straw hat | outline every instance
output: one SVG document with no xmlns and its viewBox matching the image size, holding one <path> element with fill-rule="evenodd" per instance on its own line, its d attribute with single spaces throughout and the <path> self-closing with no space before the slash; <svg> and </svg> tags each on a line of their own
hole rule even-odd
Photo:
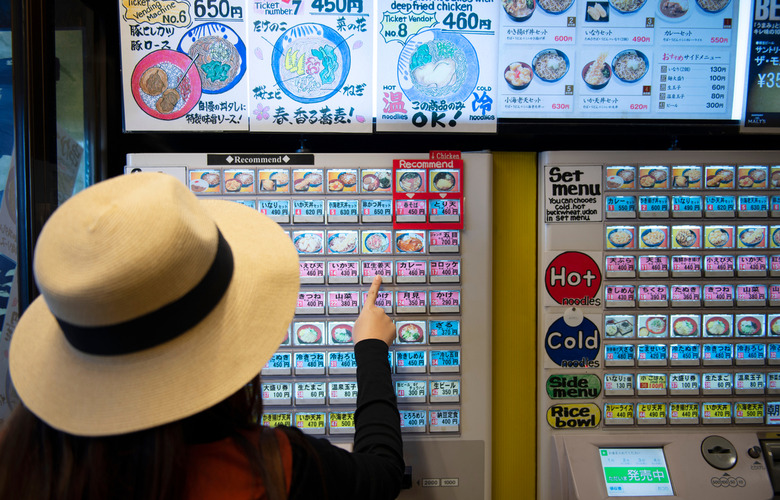
<svg viewBox="0 0 780 500">
<path fill-rule="evenodd" d="M 299 285 L 298 257 L 290 238 L 276 223 L 248 207 L 229 201 L 200 201 L 180 182 L 166 174 L 138 173 L 105 180 L 72 197 L 49 218 L 38 239 L 33 263 L 36 282 L 42 294 L 26 309 L 12 336 L 9 359 L 12 381 L 25 406 L 51 426 L 75 435 L 96 436 L 126 433 L 161 425 L 198 413 L 228 397 L 257 375 L 281 342 L 293 317 Z"/>
</svg>

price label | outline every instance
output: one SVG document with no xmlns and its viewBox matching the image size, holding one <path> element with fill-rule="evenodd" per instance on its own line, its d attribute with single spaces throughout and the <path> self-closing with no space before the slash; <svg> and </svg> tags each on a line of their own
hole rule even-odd
<svg viewBox="0 0 780 500">
<path fill-rule="evenodd" d="M 703 344 L 702 358 L 705 364 L 731 364 L 731 360 L 733 359 L 733 344 Z"/>
<path fill-rule="evenodd" d="M 425 432 L 427 415 L 425 410 L 414 410 L 410 411 L 406 410 L 399 410 L 402 432 Z"/>
<path fill-rule="evenodd" d="M 460 290 L 432 290 L 430 293 L 430 304 L 431 312 L 459 312 L 461 303 Z"/>
<path fill-rule="evenodd" d="M 714 195 L 705 196 L 705 208 L 707 216 L 725 215 L 729 215 L 733 216 L 736 208 L 736 200 L 734 196 Z"/>
<path fill-rule="evenodd" d="M 771 265 L 770 267 L 773 276 L 777 275 L 780 271 L 780 255 L 771 255 L 770 258 Z"/>
<path fill-rule="evenodd" d="M 354 403 L 356 400 L 358 392 L 357 383 L 353 381 L 336 381 L 328 383 L 328 392 L 330 403 L 335 404 Z"/>
<path fill-rule="evenodd" d="M 639 267 L 640 273 L 644 272 L 659 273 L 667 273 L 669 269 L 668 256 L 639 256 Z"/>
<path fill-rule="evenodd" d="M 392 222 L 392 200 L 388 199 L 362 199 L 360 202 L 361 217 L 363 222 Z"/>
<path fill-rule="evenodd" d="M 433 230 L 429 232 L 429 252 L 433 253 L 452 252 L 458 252 L 460 248 L 460 232 L 456 230 Z"/>
<path fill-rule="evenodd" d="M 750 196 L 739 196 L 738 201 L 739 215 L 766 215 L 769 209 L 769 198 L 766 196 L 758 196 L 752 195 Z"/>
<path fill-rule="evenodd" d="M 277 352 L 270 358 L 263 368 L 261 373 L 264 375 L 290 375 L 292 366 L 291 353 L 287 352 Z"/>
<path fill-rule="evenodd" d="M 766 405 L 766 425 L 776 425 L 780 424 L 780 402 L 768 402 Z"/>
<path fill-rule="evenodd" d="M 330 434 L 349 434 L 354 433 L 355 421 L 354 412 L 330 412 L 329 416 Z"/>
<path fill-rule="evenodd" d="M 639 424 L 660 423 L 666 421 L 666 415 L 667 407 L 666 403 L 653 403 L 639 402 L 636 406 L 637 421 Z"/>
<path fill-rule="evenodd" d="M 736 285 L 737 305 L 748 304 L 752 304 L 765 305 L 767 298 L 767 290 L 766 285 Z"/>
<path fill-rule="evenodd" d="M 672 213 L 673 217 L 689 217 L 691 216 L 700 217 L 702 212 L 703 205 L 701 196 L 672 196 Z"/>
<path fill-rule="evenodd" d="M 634 412 L 633 404 L 629 403 L 606 403 L 604 406 L 604 423 L 607 425 L 620 425 L 618 424 L 628 425 L 633 424 Z"/>
<path fill-rule="evenodd" d="M 375 305 L 383 309 L 387 312 L 392 312 L 393 304 L 393 292 L 391 291 L 380 290 L 377 295 L 375 302 Z M 367 291 L 363 291 L 362 296 L 363 304 L 365 304 L 366 299 L 367 295 Z"/>
<path fill-rule="evenodd" d="M 634 305 L 635 299 L 635 287 L 631 285 L 609 285 L 605 287 L 605 293 L 607 304 L 608 305 L 620 306 L 624 304 L 629 305 Z"/>
<path fill-rule="evenodd" d="M 358 261 L 328 261 L 328 279 L 329 283 L 357 283 L 359 275 Z"/>
<path fill-rule="evenodd" d="M 700 344 L 672 344 L 670 347 L 670 358 L 673 365 L 688 364 L 697 364 L 701 356 Z M 674 363 L 677 361 L 682 361 L 693 362 L 695 363 Z"/>
<path fill-rule="evenodd" d="M 733 275 L 734 269 L 734 256 L 713 255 L 705 256 L 705 270 L 708 272 L 722 272 Z"/>
<path fill-rule="evenodd" d="M 625 272 L 633 275 L 635 268 L 635 258 L 632 256 L 607 256 L 605 262 L 605 266 L 608 273 L 615 272 Z"/>
<path fill-rule="evenodd" d="M 460 282 L 461 268 L 461 260 L 433 260 L 429 262 L 430 276 L 430 282 Z"/>
<path fill-rule="evenodd" d="M 443 402 L 460 402 L 460 380 L 430 380 L 430 398 L 432 403 Z"/>
<path fill-rule="evenodd" d="M 764 404 L 760 402 L 736 402 L 734 405 L 734 415 L 736 423 L 759 422 L 757 423 L 763 422 L 764 414 Z"/>
<path fill-rule="evenodd" d="M 735 390 L 739 393 L 763 393 L 766 385 L 765 376 L 761 373 L 736 373 L 734 378 L 735 382 Z"/>
<path fill-rule="evenodd" d="M 665 374 L 655 374 L 641 373 L 637 375 L 637 388 L 638 394 L 665 394 L 666 390 L 667 378 Z"/>
<path fill-rule="evenodd" d="M 400 222 L 406 222 L 425 221 L 427 214 L 425 200 L 410 200 L 396 200 L 395 205 L 395 210 L 396 220 Z"/>
<path fill-rule="evenodd" d="M 286 426 L 292 426 L 292 415 L 289 413 L 275 413 L 263 412 L 261 421 L 262 425 L 269 427 Z"/>
<path fill-rule="evenodd" d="M 605 365 L 610 366 L 633 366 L 635 357 L 635 346 L 630 344 L 607 344 L 604 348 L 604 353 Z"/>
<path fill-rule="evenodd" d="M 306 283 L 323 284 L 325 280 L 325 265 L 324 261 L 303 261 L 299 261 L 299 272 L 301 283 Z"/>
<path fill-rule="evenodd" d="M 395 300 L 397 307 L 397 312 L 425 312 L 427 307 L 427 293 L 423 290 L 413 290 L 409 291 L 395 291 Z"/>
<path fill-rule="evenodd" d="M 419 350 L 417 351 L 412 351 L 400 350 L 395 352 L 396 358 L 396 371 L 399 373 L 425 373 L 427 365 L 426 360 L 426 351 Z"/>
<path fill-rule="evenodd" d="M 701 299 L 701 285 L 671 285 L 671 296 L 673 305 L 680 302 L 685 303 L 699 303 Z"/>
<path fill-rule="evenodd" d="M 650 364 L 646 362 L 661 362 L 665 363 L 667 359 L 667 346 L 660 344 L 641 344 L 637 346 L 637 358 L 640 366 L 644 364 Z"/>
<path fill-rule="evenodd" d="M 460 372 L 460 350 L 439 350 L 439 351 L 430 351 L 430 370 L 432 373 L 441 372 Z"/>
<path fill-rule="evenodd" d="M 426 395 L 427 383 L 423 380 L 400 380 L 395 382 L 396 397 L 398 398 L 399 402 L 426 402 Z"/>
<path fill-rule="evenodd" d="M 294 364 L 296 373 L 313 372 L 324 374 L 325 362 L 325 356 L 324 352 L 296 352 L 294 355 Z"/>
<path fill-rule="evenodd" d="M 716 393 L 714 391 L 721 393 L 730 393 L 733 386 L 733 382 L 732 375 L 728 373 L 710 373 L 702 373 L 702 387 L 705 393 Z"/>
<path fill-rule="evenodd" d="M 263 405 L 290 405 L 292 400 L 292 384 L 288 382 L 273 382 L 269 383 L 262 383 L 261 389 L 262 391 Z"/>
<path fill-rule="evenodd" d="M 258 210 L 260 213 L 265 215 L 277 222 L 285 223 L 289 223 L 290 211 L 290 204 L 289 200 L 273 200 L 261 199 L 257 201 Z"/>
<path fill-rule="evenodd" d="M 359 291 L 328 291 L 328 298 L 329 312 L 343 312 L 342 309 L 349 309 L 352 311 L 357 312 L 359 305 Z"/>
<path fill-rule="evenodd" d="M 429 416 L 430 432 L 458 432 L 460 429 L 460 410 L 453 409 L 449 410 L 433 410 L 429 411 Z"/>
<path fill-rule="evenodd" d="M 460 320 L 429 320 L 429 339 L 431 343 L 440 342 L 458 342 L 460 337 Z"/>
<path fill-rule="evenodd" d="M 350 351 L 333 351 L 328 353 L 328 369 L 330 374 L 351 374 L 356 372 L 356 362 L 354 352 Z"/>
<path fill-rule="evenodd" d="M 634 389 L 633 375 L 629 374 L 611 374 L 604 374 L 604 389 L 606 395 L 633 395 Z"/>
<path fill-rule="evenodd" d="M 294 384 L 295 390 L 295 400 L 297 404 L 324 404 L 325 400 L 325 382 L 297 382 Z"/>
<path fill-rule="evenodd" d="M 632 196 L 608 196 L 606 199 L 606 218 L 634 218 L 636 215 L 637 204 L 636 203 L 636 197 Z"/>
<path fill-rule="evenodd" d="M 328 200 L 327 204 L 328 222 L 357 222 L 359 212 L 358 205 L 358 201 L 353 199 L 354 200 Z"/>
<path fill-rule="evenodd" d="M 775 306 L 780 305 L 780 284 L 773 284 L 768 286 L 769 292 L 769 296 L 770 306 Z M 778 324 L 776 328 L 776 332 L 773 331 L 775 335 L 780 335 L 780 324 Z"/>
<path fill-rule="evenodd" d="M 660 215 L 668 215 L 669 209 L 669 198 L 665 196 L 639 196 L 640 217 L 654 213 L 658 213 Z"/>
<path fill-rule="evenodd" d="M 672 269 L 674 276 L 678 273 L 687 273 L 698 276 L 701 273 L 702 265 L 700 256 L 694 256 L 680 255 L 682 256 L 672 255 Z"/>
<path fill-rule="evenodd" d="M 324 222 L 324 215 L 325 211 L 324 206 L 324 200 L 300 199 L 295 199 L 293 202 L 293 222 Z"/>
<path fill-rule="evenodd" d="M 711 402 L 702 403 L 702 417 L 706 424 L 708 420 L 717 420 L 721 421 L 726 420 L 730 421 L 731 417 L 731 404 L 726 402 L 719 402 L 715 403 Z"/>
<path fill-rule="evenodd" d="M 765 344 L 752 343 L 750 344 L 736 344 L 735 349 L 735 359 L 737 365 L 752 364 L 759 364 L 763 365 L 766 355 L 766 348 Z"/>
<path fill-rule="evenodd" d="M 297 303 L 297 313 L 303 314 L 304 313 L 314 313 L 309 310 L 321 310 L 324 314 L 325 292 L 319 291 L 313 291 L 309 292 L 303 291 L 305 292 L 299 292 Z"/>
<path fill-rule="evenodd" d="M 670 419 L 673 424 L 675 420 L 686 419 L 694 420 L 698 421 L 699 415 L 699 405 L 696 403 L 670 403 Z"/>
<path fill-rule="evenodd" d="M 300 412 L 295 414 L 295 426 L 299 429 L 306 433 L 319 434 L 325 434 L 326 416 L 324 412 L 319 412 L 307 413 Z"/>
<path fill-rule="evenodd" d="M 458 199 L 438 199 L 438 200 L 429 200 L 429 222 L 459 222 L 462 216 L 461 201 Z"/>
<path fill-rule="evenodd" d="M 638 297 L 640 306 L 649 303 L 660 303 L 658 302 L 666 303 L 668 300 L 668 288 L 664 285 L 640 285 L 638 288 Z"/>
<path fill-rule="evenodd" d="M 705 302 L 722 302 L 729 303 L 733 302 L 733 285 L 705 285 L 704 290 Z"/>
<path fill-rule="evenodd" d="M 741 255 L 737 257 L 737 267 L 740 274 L 747 273 L 750 275 L 765 275 L 768 267 L 767 255 Z"/>
<path fill-rule="evenodd" d="M 674 373 L 669 375 L 669 386 L 671 394 L 696 394 L 699 390 L 699 376 L 694 373 Z"/>
<path fill-rule="evenodd" d="M 362 274 L 364 283 L 369 283 L 373 281 L 373 277 L 378 275 L 383 277 L 383 283 L 392 281 L 392 267 L 393 269 L 392 261 L 362 261 Z"/>
<path fill-rule="evenodd" d="M 398 283 L 411 282 L 419 282 L 424 283 L 426 280 L 426 276 L 427 266 L 425 261 L 400 261 L 396 261 L 396 274 Z"/>
</svg>

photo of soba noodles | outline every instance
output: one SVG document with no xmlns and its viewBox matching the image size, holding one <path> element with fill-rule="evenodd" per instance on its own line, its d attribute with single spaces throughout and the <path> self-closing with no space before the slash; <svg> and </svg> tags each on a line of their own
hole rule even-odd
<svg viewBox="0 0 780 500">
<path fill-rule="evenodd" d="M 351 58 L 349 47 L 343 37 L 330 27 L 314 23 L 305 23 L 293 27 L 283 33 L 275 42 L 271 67 L 280 89 L 287 95 L 296 101 L 304 103 L 322 102 L 337 93 L 343 85 L 350 70 Z"/>
<path fill-rule="evenodd" d="M 549 13 L 556 14 L 560 14 L 567 10 L 572 4 L 574 0 L 537 0 L 538 6 L 544 10 Z"/>
<path fill-rule="evenodd" d="M 697 4 L 705 11 L 709 13 L 716 13 L 721 11 L 726 8 L 729 4 L 731 0 L 697 0 Z"/>
<path fill-rule="evenodd" d="M 640 80 L 647 72 L 649 64 L 646 56 L 642 53 L 636 50 L 624 50 L 616 55 L 611 66 L 616 77 L 625 82 L 630 83 Z"/>
<path fill-rule="evenodd" d="M 630 13 L 635 12 L 641 8 L 645 4 L 646 0 L 610 0 L 610 5 L 618 11 L 624 13 Z"/>
<path fill-rule="evenodd" d="M 562 51 L 555 49 L 545 49 L 537 54 L 534 58 L 532 64 L 535 75 L 542 80 L 549 82 L 554 82 L 559 80 L 568 72 L 569 66 L 569 62 L 567 57 Z"/>
</svg>

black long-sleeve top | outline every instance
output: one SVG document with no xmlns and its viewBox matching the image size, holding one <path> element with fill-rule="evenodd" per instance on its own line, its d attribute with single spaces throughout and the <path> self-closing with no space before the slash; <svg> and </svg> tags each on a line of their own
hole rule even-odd
<svg viewBox="0 0 780 500">
<path fill-rule="evenodd" d="M 291 499 L 304 499 L 323 498 L 343 500 L 375 500 L 396 498 L 400 491 L 404 470 L 400 421 L 388 359 L 388 346 L 381 339 L 366 339 L 355 345 L 358 391 L 353 452 L 332 445 L 329 441 L 306 436 L 296 430 L 288 429 L 293 453 L 293 463 Z"/>
</svg>

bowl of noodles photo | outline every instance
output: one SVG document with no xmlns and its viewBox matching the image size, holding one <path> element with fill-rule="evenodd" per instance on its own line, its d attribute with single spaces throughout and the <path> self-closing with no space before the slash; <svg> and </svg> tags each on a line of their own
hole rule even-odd
<svg viewBox="0 0 780 500">
<path fill-rule="evenodd" d="M 597 59 L 586 64 L 582 70 L 582 77 L 587 87 L 594 90 L 598 90 L 603 88 L 608 84 L 612 74 L 611 66 L 606 61 L 607 53 L 601 53 Z"/>
<path fill-rule="evenodd" d="M 503 8 L 511 20 L 518 22 L 525 21 L 531 17 L 535 9 L 536 5 L 535 0 L 503 0 Z"/>
<path fill-rule="evenodd" d="M 336 31 L 328 26 L 315 23 L 303 23 L 294 26 L 281 34 L 274 44 L 271 60 L 271 69 L 278 86 L 287 96 L 300 103 L 309 104 L 325 101 L 338 93 L 344 85 L 351 66 L 351 55 L 350 48 L 345 39 Z"/>
<path fill-rule="evenodd" d="M 131 83 L 132 94 L 137 105 L 147 114 L 155 118 L 163 120 L 174 120 L 187 114 L 199 101 L 201 94 L 201 81 L 198 71 L 191 58 L 185 54 L 171 50 L 164 49 L 152 52 L 140 60 L 132 72 Z"/>
<path fill-rule="evenodd" d="M 569 60 L 565 53 L 557 49 L 545 49 L 536 54 L 532 62 L 533 71 L 535 76 L 546 82 L 557 82 L 565 76 L 569 68 Z"/>
<path fill-rule="evenodd" d="M 202 89 L 204 93 L 211 94 L 223 93 L 233 88 L 246 72 L 246 50 L 243 42 L 235 31 L 228 26 L 218 23 L 205 23 L 192 28 L 183 36 L 178 46 L 178 50 L 187 54 L 194 60 L 202 82 Z"/>
<path fill-rule="evenodd" d="M 574 2 L 571 0 L 537 0 L 537 4 L 541 9 L 550 14 L 556 15 L 561 14 L 568 10 Z"/>
<path fill-rule="evenodd" d="M 717 13 L 722 11 L 730 4 L 730 0 L 696 0 L 697 4 L 704 12 L 709 13 Z"/>
<path fill-rule="evenodd" d="M 612 62 L 612 70 L 615 76 L 620 80 L 627 83 L 633 83 L 639 81 L 648 72 L 649 64 L 647 57 L 642 52 L 632 49 L 622 51 L 616 55 Z"/>
<path fill-rule="evenodd" d="M 647 0 L 609 0 L 611 7 L 617 11 L 624 14 L 632 13 L 636 12 L 644 6 Z"/>
<path fill-rule="evenodd" d="M 533 78 L 533 70 L 529 64 L 522 62 L 513 62 L 505 68 L 504 76 L 510 88 L 517 90 L 522 90 L 527 88 Z"/>
</svg>

